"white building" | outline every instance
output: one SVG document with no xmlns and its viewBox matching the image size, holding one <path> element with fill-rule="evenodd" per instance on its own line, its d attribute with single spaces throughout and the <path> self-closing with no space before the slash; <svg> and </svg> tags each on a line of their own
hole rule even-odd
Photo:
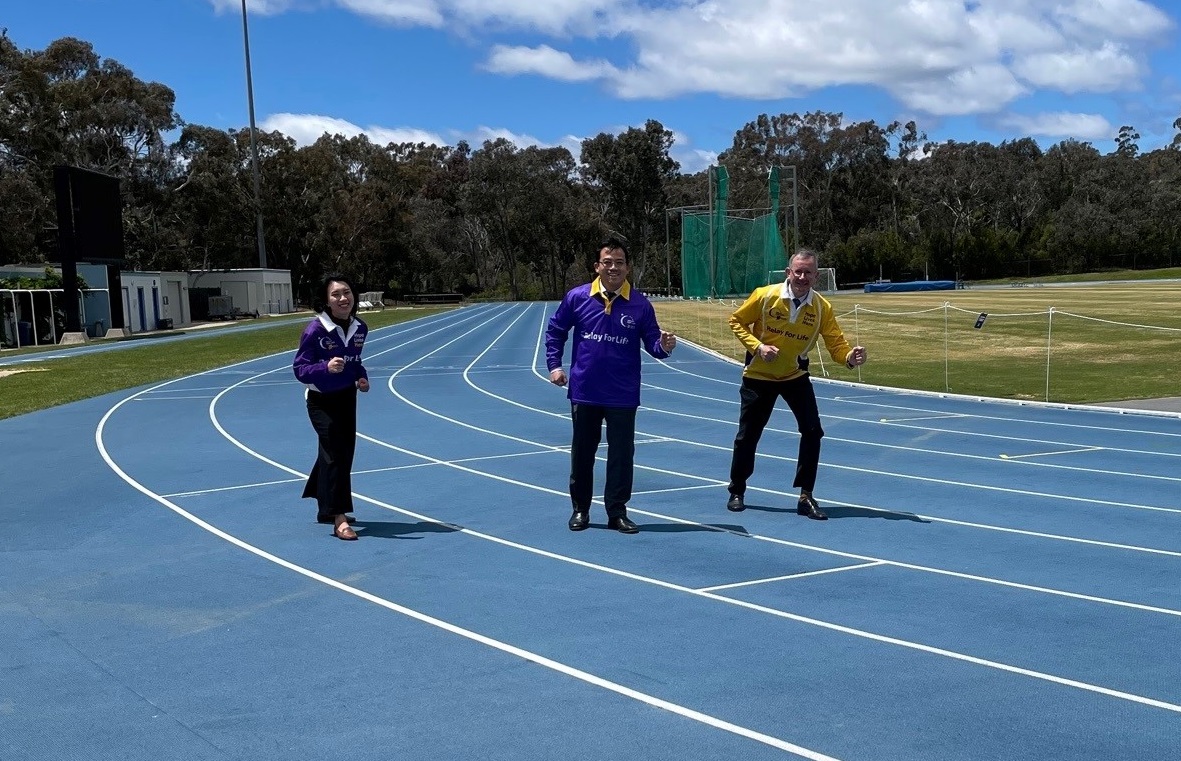
<svg viewBox="0 0 1181 761">
<path fill-rule="evenodd" d="M 125 327 L 133 333 L 162 329 L 177 328 L 190 324 L 187 305 L 187 275 L 183 273 L 157 272 L 132 272 L 120 272 Z"/>
<path fill-rule="evenodd" d="M 132 333 L 184 327 L 210 318 L 209 299 L 213 296 L 230 298 L 235 316 L 290 313 L 295 311 L 290 272 L 286 270 L 254 268 L 250 269 L 180 272 L 123 272 L 119 273 L 125 330 Z M 0 345 L 13 346 L 58 342 L 61 338 L 61 290 L 0 291 Z M 92 338 L 101 338 L 113 327 L 106 266 L 78 263 L 77 269 L 86 286 L 81 295 L 80 311 L 83 330 Z M 61 273 L 57 265 L 21 266 L 0 266 L 0 277 L 43 277 L 47 266 Z"/>
<path fill-rule="evenodd" d="M 240 314 L 283 314 L 295 311 L 290 270 L 253 268 L 241 269 L 190 272 L 188 285 L 194 294 L 230 296 L 233 306 Z"/>
</svg>

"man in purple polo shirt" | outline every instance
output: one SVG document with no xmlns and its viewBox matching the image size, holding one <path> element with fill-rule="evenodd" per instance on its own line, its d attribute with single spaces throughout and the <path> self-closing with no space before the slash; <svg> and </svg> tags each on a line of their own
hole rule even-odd
<svg viewBox="0 0 1181 761">
<path fill-rule="evenodd" d="M 547 364 L 552 384 L 567 387 L 572 411 L 573 431 L 570 484 L 573 513 L 567 526 L 574 532 L 588 528 L 593 486 L 593 470 L 604 421 L 607 428 L 607 466 L 604 496 L 609 528 L 632 535 L 640 529 L 625 514 L 633 483 L 635 416 L 640 401 L 641 347 L 655 358 L 666 359 L 677 343 L 674 333 L 660 330 L 651 302 L 628 284 L 628 254 L 624 242 L 611 237 L 600 248 L 594 267 L 597 278 L 568 292 L 549 322 L 546 337 Z M 562 368 L 563 348 L 573 328 L 570 376 Z"/>
</svg>

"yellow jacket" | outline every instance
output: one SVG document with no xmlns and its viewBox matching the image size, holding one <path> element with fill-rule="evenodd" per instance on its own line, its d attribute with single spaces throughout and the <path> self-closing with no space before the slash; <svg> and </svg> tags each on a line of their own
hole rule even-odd
<svg viewBox="0 0 1181 761">
<path fill-rule="evenodd" d="M 831 357 L 837 362 L 846 364 L 852 350 L 835 317 L 830 303 L 816 291 L 812 289 L 809 303 L 801 304 L 795 322 L 790 320 L 790 296 L 785 300 L 786 286 L 781 283 L 757 288 L 729 319 L 729 326 L 752 357 L 748 362 L 743 372 L 744 377 L 766 380 L 788 380 L 801 376 L 804 372 L 798 368 L 797 358 L 806 355 L 821 336 Z M 778 356 L 771 362 L 758 357 L 757 350 L 761 343 L 779 348 Z"/>
</svg>

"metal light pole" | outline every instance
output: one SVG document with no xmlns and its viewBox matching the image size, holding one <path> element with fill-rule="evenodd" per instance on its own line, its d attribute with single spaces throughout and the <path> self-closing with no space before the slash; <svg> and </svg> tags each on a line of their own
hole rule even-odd
<svg viewBox="0 0 1181 761">
<path fill-rule="evenodd" d="M 263 220 L 261 208 L 259 160 L 257 144 L 257 130 L 255 116 L 247 17 L 246 0 L 242 0 L 241 4 L 243 25 L 245 58 L 250 130 L 250 143 L 252 156 L 253 186 L 257 225 L 256 237 L 259 256 L 259 266 L 263 269 L 267 268 L 267 261 Z"/>
</svg>

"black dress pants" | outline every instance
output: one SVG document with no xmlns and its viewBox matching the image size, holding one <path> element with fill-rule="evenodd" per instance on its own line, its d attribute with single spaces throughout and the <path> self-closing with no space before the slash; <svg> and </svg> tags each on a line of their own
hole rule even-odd
<svg viewBox="0 0 1181 761">
<path fill-rule="evenodd" d="M 305 485 L 302 498 L 317 498 L 318 518 L 328 518 L 352 511 L 351 473 L 356 441 L 357 389 L 351 388 L 339 392 L 327 393 L 309 391 L 307 395 L 307 408 L 309 418 L 318 438 L 318 457 Z"/>
<path fill-rule="evenodd" d="M 630 500 L 633 482 L 636 408 L 620 408 L 572 403 L 573 438 L 571 452 L 570 496 L 574 510 L 589 511 L 593 490 L 593 479 L 596 454 L 602 437 L 602 426 L 605 421 L 607 430 L 607 462 L 604 500 L 608 517 L 626 516 L 626 503 Z"/>
<path fill-rule="evenodd" d="M 800 435 L 794 486 L 811 493 L 816 481 L 823 432 L 814 391 L 809 375 L 805 374 L 792 380 L 776 381 L 743 378 L 740 389 L 740 410 L 738 431 L 734 442 L 729 489 L 730 494 L 744 495 L 747 481 L 754 471 L 757 446 L 779 397 L 787 402 L 795 417 Z"/>
</svg>

